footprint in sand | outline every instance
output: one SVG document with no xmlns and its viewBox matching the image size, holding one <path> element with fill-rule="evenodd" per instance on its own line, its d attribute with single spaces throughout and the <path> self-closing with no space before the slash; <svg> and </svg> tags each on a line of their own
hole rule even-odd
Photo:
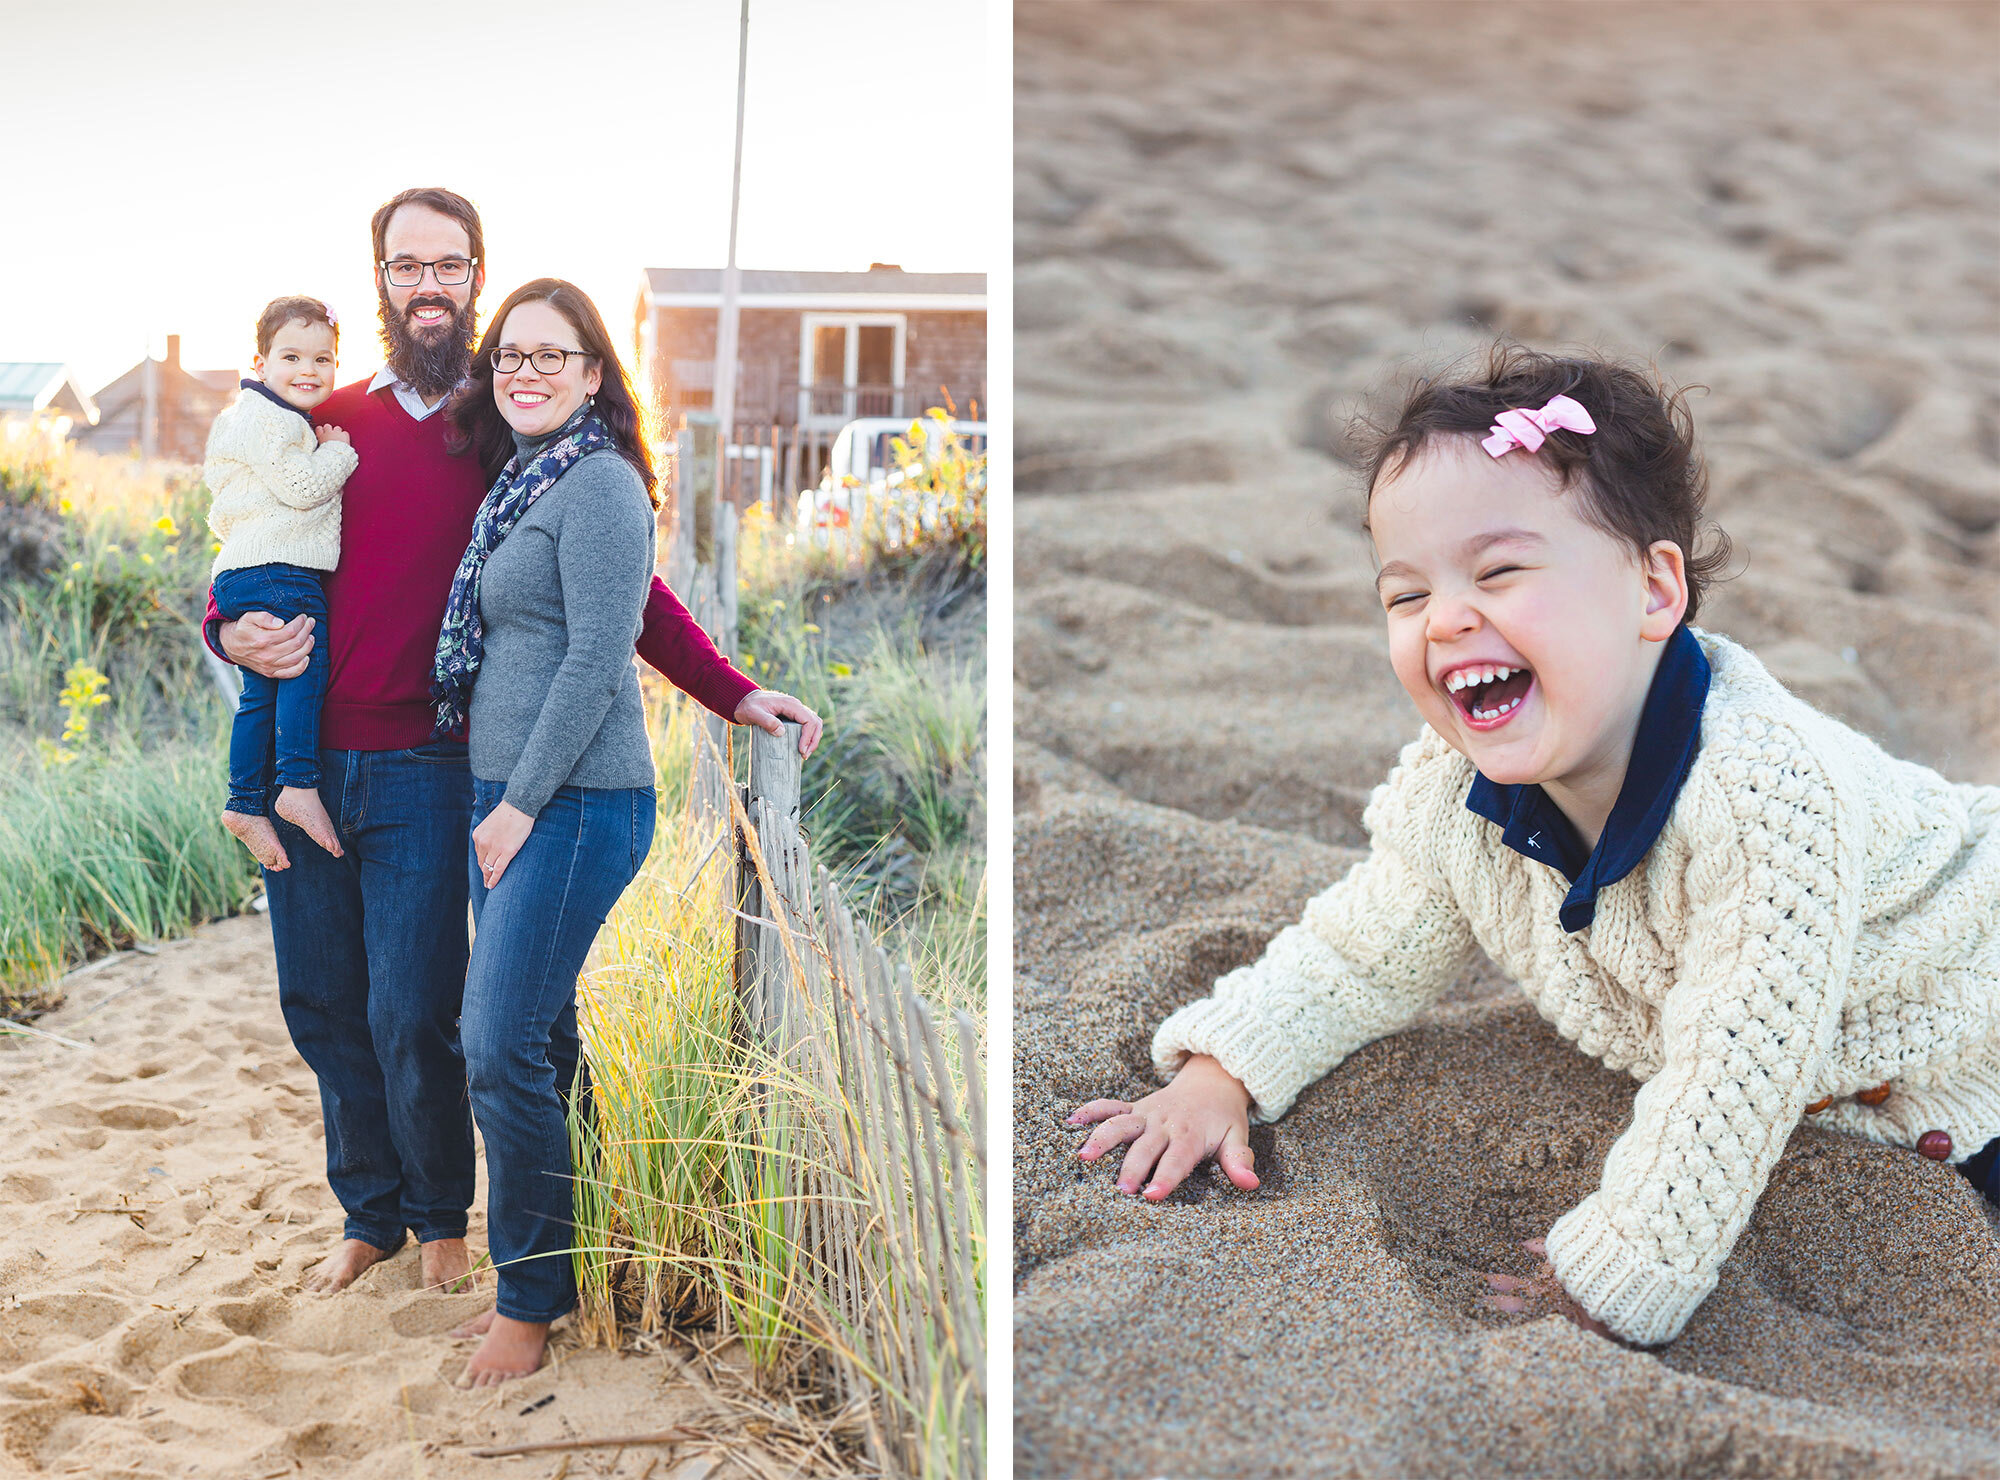
<svg viewBox="0 0 2000 1480">
<path fill-rule="evenodd" d="M 26 1297 L 19 1305 L 0 1313 L 0 1368 L 12 1369 L 53 1357 L 93 1341 L 130 1318 L 136 1309 L 132 1303 L 110 1295 L 91 1293 L 48 1294 Z"/>
<path fill-rule="evenodd" d="M 190 1325 L 185 1312 L 149 1309 L 138 1316 L 119 1336 L 113 1350 L 113 1361 L 117 1368 L 137 1383 L 148 1384 L 163 1370 L 193 1354 L 213 1348 L 231 1339 L 231 1334 L 200 1323 Z"/>
<path fill-rule="evenodd" d="M 104 1418 L 126 1414 L 134 1389 L 128 1381 L 109 1369 L 59 1358 L 10 1373 L 7 1385 L 8 1397 L 0 1397 L 0 1453 L 29 1460 L 36 1469 L 46 1470 L 93 1436 L 93 1431 Z"/>
<path fill-rule="evenodd" d="M 59 1184 L 51 1178 L 33 1173 L 14 1172 L 0 1178 L 0 1202 L 8 1205 L 41 1203 L 56 1197 L 60 1190 Z"/>
<path fill-rule="evenodd" d="M 186 1358 L 161 1375 L 156 1385 L 199 1402 L 238 1405 L 264 1422 L 283 1429 L 322 1418 L 330 1396 L 339 1394 L 344 1386 L 337 1373 L 337 1363 L 319 1355 L 277 1348 L 251 1336 L 241 1336 L 225 1345 Z"/>
</svg>

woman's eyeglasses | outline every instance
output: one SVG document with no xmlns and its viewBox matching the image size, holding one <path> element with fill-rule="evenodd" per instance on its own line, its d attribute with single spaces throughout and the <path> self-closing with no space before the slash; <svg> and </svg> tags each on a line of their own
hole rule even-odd
<svg viewBox="0 0 2000 1480">
<path fill-rule="evenodd" d="M 569 357 L 596 358 L 589 352 L 549 348 L 539 349 L 527 355 L 516 349 L 505 348 L 492 351 L 489 358 L 495 373 L 512 374 L 520 369 L 524 360 L 531 362 L 537 372 L 549 376 L 559 375 L 565 368 Z"/>
<path fill-rule="evenodd" d="M 399 287 L 413 287 L 421 284 L 426 267 L 431 269 L 435 280 L 440 286 L 455 286 L 467 283 L 478 260 L 459 257 L 450 257 L 434 261 L 422 261 L 407 259 L 386 260 L 380 264 L 389 283 Z"/>
</svg>

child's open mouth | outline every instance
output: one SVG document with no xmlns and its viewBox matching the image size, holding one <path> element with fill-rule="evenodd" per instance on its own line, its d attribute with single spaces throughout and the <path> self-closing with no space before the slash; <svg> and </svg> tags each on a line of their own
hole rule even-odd
<svg viewBox="0 0 2000 1480">
<path fill-rule="evenodd" d="M 1469 726 L 1476 730 L 1495 730 L 1508 722 L 1524 701 L 1533 686 L 1533 676 L 1530 670 L 1499 665 L 1462 668 L 1447 677 L 1444 686 Z"/>
</svg>

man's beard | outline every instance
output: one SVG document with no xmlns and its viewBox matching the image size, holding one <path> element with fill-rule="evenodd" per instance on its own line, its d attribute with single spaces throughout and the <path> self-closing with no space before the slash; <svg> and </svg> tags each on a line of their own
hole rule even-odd
<svg viewBox="0 0 2000 1480">
<path fill-rule="evenodd" d="M 451 392 L 465 379 L 470 370 L 476 309 L 470 300 L 461 306 L 443 294 L 419 294 L 398 314 L 385 288 L 377 284 L 382 339 L 391 370 L 429 400 Z M 448 316 L 439 327 L 420 333 L 411 322 L 411 316 L 418 307 L 442 307 Z"/>
</svg>

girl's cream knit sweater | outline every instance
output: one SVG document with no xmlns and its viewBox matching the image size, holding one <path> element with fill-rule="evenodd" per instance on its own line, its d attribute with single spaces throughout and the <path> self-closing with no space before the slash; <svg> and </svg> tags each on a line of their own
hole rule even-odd
<svg viewBox="0 0 2000 1480">
<path fill-rule="evenodd" d="M 1250 1089 L 1258 1119 L 1280 1117 L 1300 1090 L 1364 1044 L 1405 1027 L 1460 974 L 1476 945 L 1523 988 L 1542 1016 L 1583 1051 L 1641 1081 L 1630 1125 L 1608 1152 L 1599 1189 L 1556 1222 L 1545 1240 L 1557 1276 L 1582 1306 L 1625 1339 L 1649 1345 L 1672 1339 L 1711 1290 L 1806 1105 L 1831 1095 L 1838 1103 L 1811 1123 L 1904 1147 L 1932 1128 L 1949 1132 L 1958 1160 L 2000 1134 L 2000 788 L 1955 784 L 1880 747 L 1789 694 L 1743 646 L 1692 628 L 1713 671 L 1694 761 L 1663 829 L 1638 868 L 1599 895 L 1593 924 L 1566 935 L 1557 914 L 1569 885 L 1559 872 L 1503 847 L 1500 828 L 1465 807 L 1474 766 L 1427 726 L 1366 807 L 1371 853 L 1275 938 L 1261 958 L 1167 1018 L 1152 1041 L 1157 1068 L 1169 1074 L 1191 1053 L 1211 1054 Z M 1846 1097 L 1888 1081 L 1894 1093 L 1874 1109 Z"/>
<path fill-rule="evenodd" d="M 248 388 L 215 418 L 208 437 L 204 476 L 213 498 L 207 521 L 222 546 L 210 573 L 281 562 L 329 572 L 337 567 L 340 548 L 340 490 L 359 462 L 351 446 L 338 442 L 319 443 L 306 417 Z"/>
</svg>

